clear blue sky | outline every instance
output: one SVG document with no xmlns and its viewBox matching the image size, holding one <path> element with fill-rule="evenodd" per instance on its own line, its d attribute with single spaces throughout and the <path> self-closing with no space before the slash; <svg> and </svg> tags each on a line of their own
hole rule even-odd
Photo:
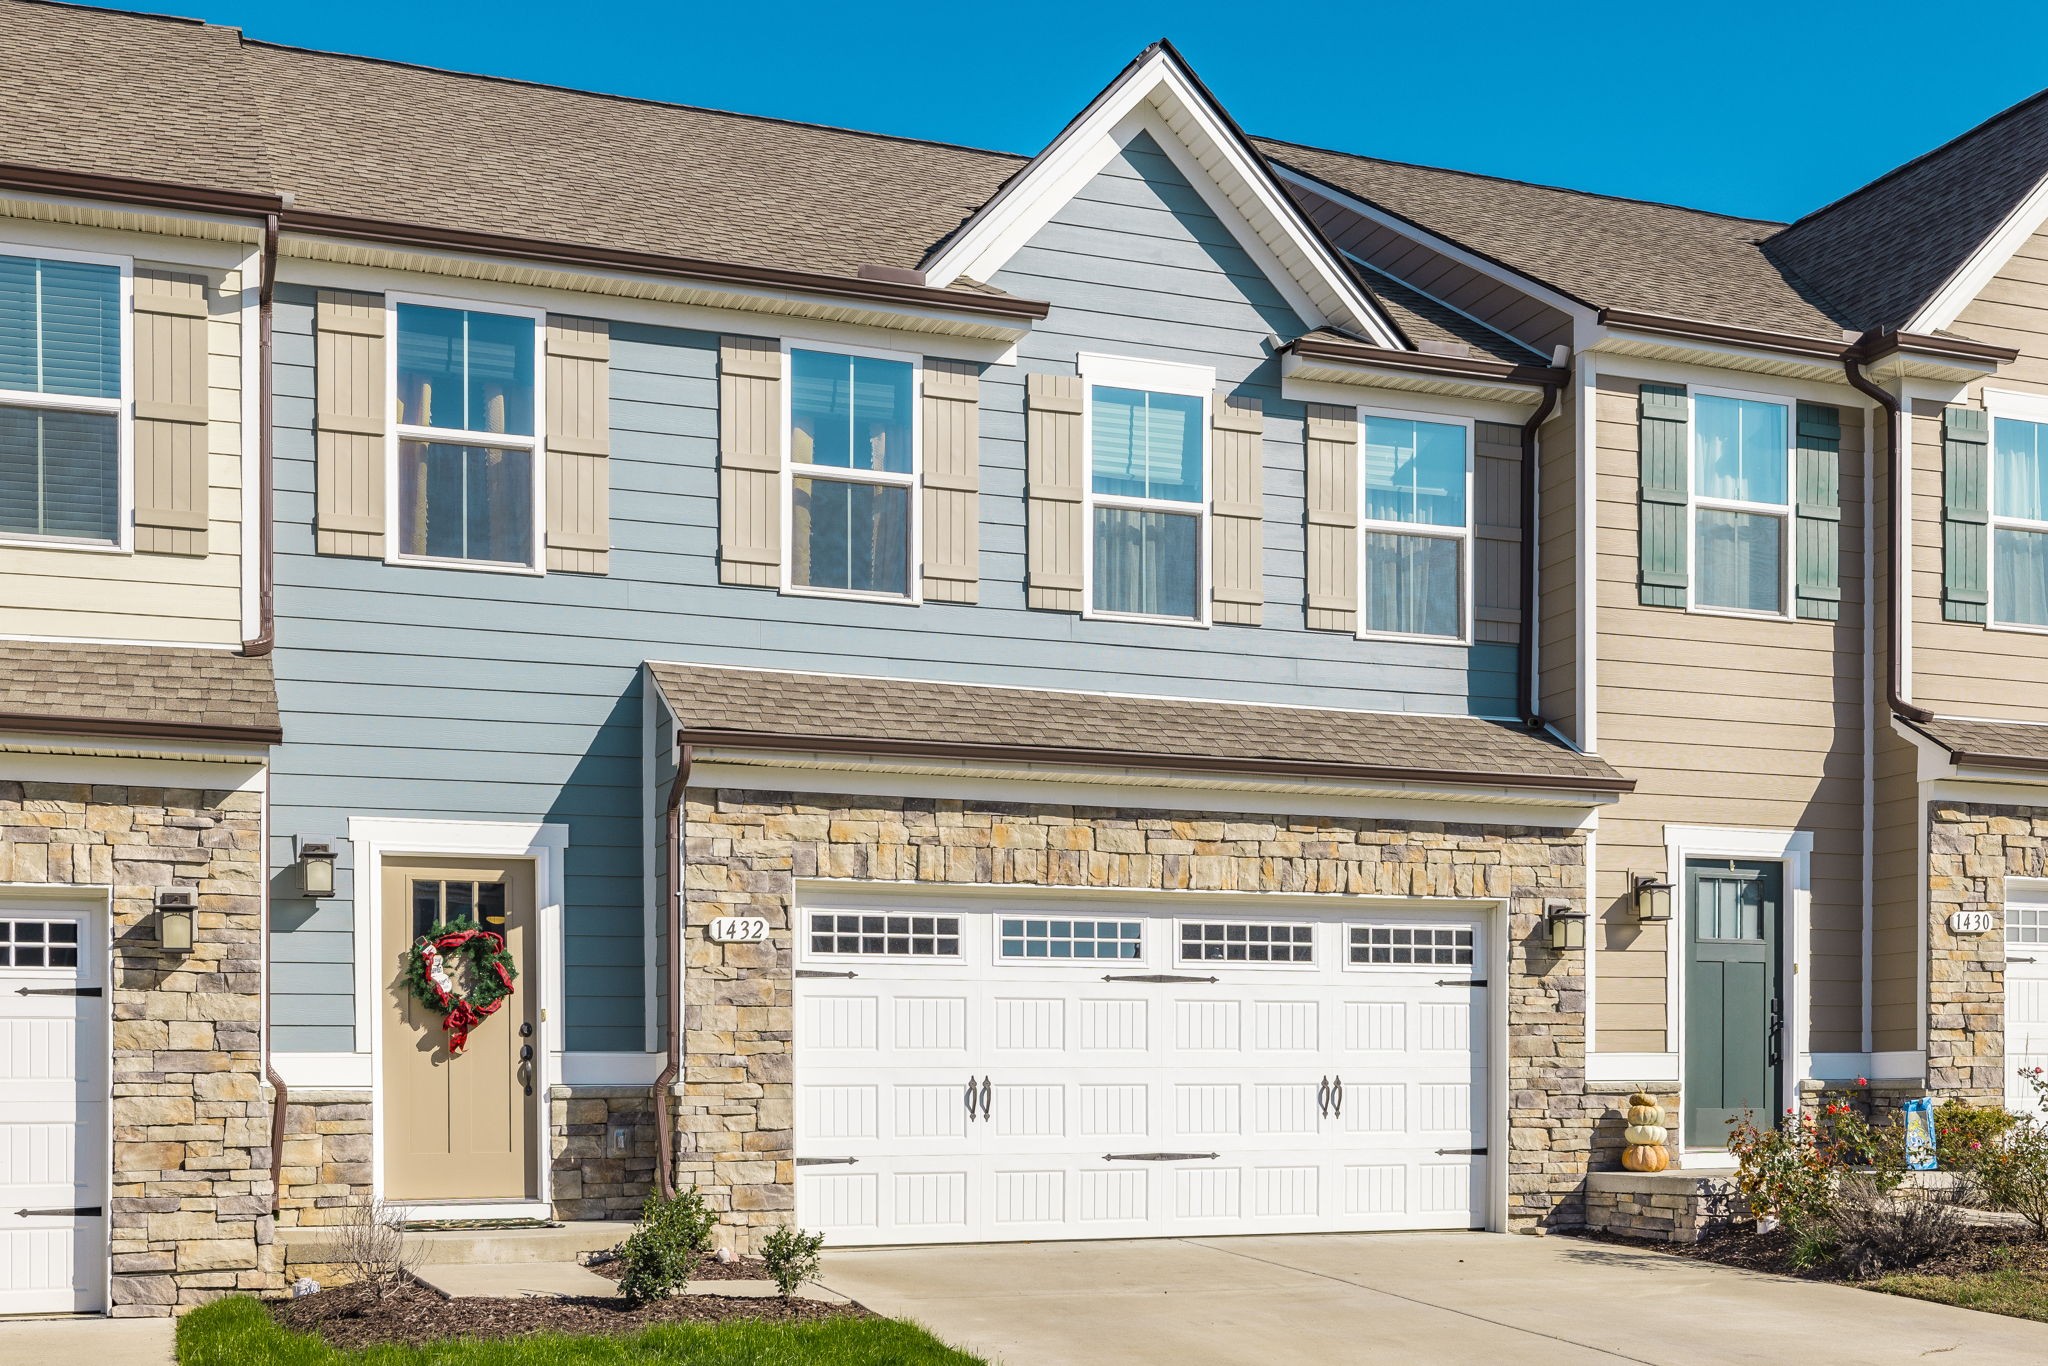
<svg viewBox="0 0 2048 1366">
<path fill-rule="evenodd" d="M 1770 218 L 1794 218 L 2048 85 L 2048 5 L 1992 0 L 1947 7 L 1882 0 L 1852 6 L 1793 1 L 1683 5 L 1580 3 L 1212 3 L 875 4 L 753 0 L 707 5 L 691 0 L 348 0 L 141 0 L 129 5 L 240 26 L 255 38 L 617 93 L 1032 153 L 1148 42 L 1169 36 L 1250 132 L 1374 155 Z"/>
</svg>

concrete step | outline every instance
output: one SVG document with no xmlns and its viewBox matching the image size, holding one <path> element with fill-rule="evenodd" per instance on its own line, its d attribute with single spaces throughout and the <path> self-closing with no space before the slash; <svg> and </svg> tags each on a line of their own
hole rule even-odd
<svg viewBox="0 0 2048 1366">
<path fill-rule="evenodd" d="M 425 1264 L 480 1264 L 495 1265 L 555 1263 L 574 1265 L 582 1254 L 611 1248 L 623 1241 L 635 1225 L 627 1221 L 576 1221 L 552 1227 L 491 1230 L 438 1230 L 412 1233 L 407 1236 L 425 1247 Z M 277 1234 L 287 1266 L 327 1265 L 336 1262 L 334 1229 L 300 1226 L 280 1229 Z"/>
</svg>

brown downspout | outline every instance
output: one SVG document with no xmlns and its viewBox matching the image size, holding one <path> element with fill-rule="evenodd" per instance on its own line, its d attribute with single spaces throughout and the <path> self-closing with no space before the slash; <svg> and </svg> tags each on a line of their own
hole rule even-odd
<svg viewBox="0 0 2048 1366">
<path fill-rule="evenodd" d="M 693 761 L 693 748 L 687 744 L 680 746 L 677 773 L 666 803 L 667 887 L 665 914 L 667 933 L 667 1060 L 652 1089 L 653 1112 L 656 1124 L 657 1188 L 664 1199 L 675 1195 L 673 1163 L 674 1132 L 668 1104 L 670 1092 L 682 1066 L 682 952 L 683 858 L 681 808 Z"/>
<path fill-rule="evenodd" d="M 1911 495 L 1907 474 L 1908 432 L 1901 400 L 1863 373 L 1859 353 L 1852 353 L 1843 360 L 1846 378 L 1852 386 L 1879 404 L 1886 413 L 1889 503 L 1886 521 L 1888 607 L 1892 615 L 1887 627 L 1887 698 L 1891 713 L 1910 722 L 1923 723 L 1935 720 L 1933 714 L 1907 700 L 1903 694 L 1903 644 L 1899 627 L 1902 610 L 1909 610 L 1910 598 L 1906 596 L 1907 580 L 1899 532 L 1901 507 L 1909 508 Z"/>
<path fill-rule="evenodd" d="M 1542 545 L 1537 522 L 1539 475 L 1537 463 L 1538 428 L 1550 417 L 1557 404 L 1561 385 L 1546 381 L 1538 408 L 1521 430 L 1522 481 L 1521 494 L 1521 522 L 1524 540 L 1524 558 L 1521 586 L 1517 704 L 1518 715 L 1534 731 L 1545 726 L 1536 703 L 1536 642 L 1537 574 Z"/>
</svg>

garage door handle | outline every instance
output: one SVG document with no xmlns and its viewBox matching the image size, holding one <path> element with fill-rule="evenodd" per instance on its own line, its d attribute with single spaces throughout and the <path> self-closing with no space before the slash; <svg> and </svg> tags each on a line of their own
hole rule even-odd
<svg viewBox="0 0 2048 1366">
<path fill-rule="evenodd" d="M 1317 1095 L 1319 1115 L 1327 1117 L 1329 1113 L 1330 1087 L 1329 1079 L 1326 1074 L 1320 1081 Z"/>
<path fill-rule="evenodd" d="M 992 1083 L 990 1078 L 984 1076 L 981 1082 L 980 1093 L 980 1103 L 981 1117 L 985 1122 L 991 1118 Z"/>
<path fill-rule="evenodd" d="M 17 1217 L 102 1217 L 103 1207 L 90 1207 L 52 1208 L 38 1209 L 22 1208 L 15 1211 Z"/>
<path fill-rule="evenodd" d="M 1153 1152 L 1149 1153 L 1110 1153 L 1103 1156 L 1104 1161 L 1143 1161 L 1148 1162 L 1194 1160 L 1213 1160 L 1219 1158 L 1220 1154 L 1216 1152 Z"/>
<path fill-rule="evenodd" d="M 1341 1076 L 1335 1079 L 1331 1095 L 1331 1113 L 1333 1117 L 1341 1118 L 1343 1099 L 1343 1087 Z"/>
</svg>

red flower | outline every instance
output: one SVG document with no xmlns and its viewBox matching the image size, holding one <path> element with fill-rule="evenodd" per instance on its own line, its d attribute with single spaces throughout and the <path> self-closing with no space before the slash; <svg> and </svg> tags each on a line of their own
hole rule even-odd
<svg viewBox="0 0 2048 1366">
<path fill-rule="evenodd" d="M 1859 1086 L 1868 1086 L 1869 1082 L 1867 1077 L 1859 1076 L 1856 1080 L 1856 1084 Z"/>
</svg>

